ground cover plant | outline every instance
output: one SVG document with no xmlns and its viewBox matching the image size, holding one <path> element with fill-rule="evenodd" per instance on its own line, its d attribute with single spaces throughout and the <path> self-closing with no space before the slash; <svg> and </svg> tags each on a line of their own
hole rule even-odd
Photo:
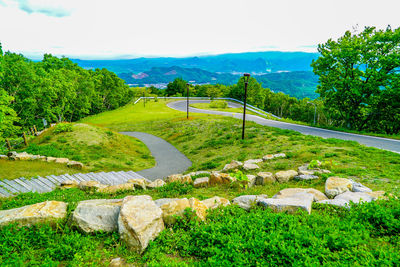
<svg viewBox="0 0 400 267">
<path fill-rule="evenodd" d="M 189 211 L 171 228 L 164 230 L 156 240 L 152 242 L 142 256 L 131 252 L 119 238 L 118 233 L 86 235 L 79 232 L 68 220 L 61 222 L 55 227 L 44 225 L 20 228 L 14 225 L 0 227 L 0 261 L 2 265 L 62 265 L 73 266 L 78 265 L 107 266 L 111 259 L 121 257 L 140 266 L 213 266 L 300 265 L 313 266 L 317 265 L 340 266 L 353 264 L 362 265 L 397 266 L 400 262 L 400 242 L 398 234 L 400 230 L 400 200 L 391 199 L 387 201 L 379 201 L 352 206 L 350 210 L 314 204 L 312 214 L 300 213 L 293 215 L 282 213 L 274 213 L 269 210 L 255 207 L 249 212 L 235 206 L 230 206 L 211 211 L 203 224 L 192 218 L 194 214 Z M 9 209 L 46 200 L 61 200 L 69 203 L 67 214 L 71 214 L 80 200 L 103 198 L 121 198 L 127 195 L 139 195 L 145 193 L 141 190 L 130 192 L 121 192 L 110 195 L 83 192 L 77 189 L 67 189 L 41 194 L 34 193 L 22 194 L 12 199 L 2 200 L 0 209 Z M 155 199 L 162 197 L 183 197 L 187 194 L 201 198 L 202 190 L 193 188 L 188 193 L 186 184 L 174 184 L 175 190 L 168 191 L 156 189 L 145 191 Z M 259 186 L 250 189 L 232 188 L 228 190 L 237 195 L 255 193 L 255 191 L 269 191 L 267 186 Z M 215 189 L 221 192 L 228 191 L 225 186 Z"/>
<path fill-rule="evenodd" d="M 97 124 L 110 128 L 116 131 L 141 131 L 150 133 L 160 137 L 171 143 L 181 151 L 192 161 L 193 165 L 189 171 L 196 170 L 217 170 L 221 168 L 232 160 L 243 160 L 259 158 L 267 154 L 286 153 L 288 159 L 278 159 L 260 164 L 260 171 L 274 171 L 294 169 L 313 160 L 328 161 L 338 162 L 330 168 L 333 174 L 346 178 L 352 178 L 360 181 L 373 189 L 381 189 L 390 192 L 399 192 L 400 174 L 400 155 L 395 153 L 364 146 L 352 141 L 347 141 L 335 139 L 325 139 L 318 137 L 303 135 L 294 131 L 262 126 L 252 122 L 247 123 L 246 140 L 241 140 L 241 121 L 233 118 L 211 115 L 191 113 L 191 118 L 187 120 L 184 113 L 169 109 L 162 100 L 161 102 L 147 102 L 146 108 L 139 104 L 135 106 L 128 105 L 120 109 L 85 118 L 85 122 Z M 161 113 L 157 116 L 159 109 Z M 109 122 L 109 118 L 114 118 Z"/>
</svg>

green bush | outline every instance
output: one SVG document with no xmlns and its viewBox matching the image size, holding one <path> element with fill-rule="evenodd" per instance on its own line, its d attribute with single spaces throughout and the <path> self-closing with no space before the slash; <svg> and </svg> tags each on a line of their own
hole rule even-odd
<svg viewBox="0 0 400 267">
<path fill-rule="evenodd" d="M 187 183 L 173 182 L 172 183 L 168 183 L 165 185 L 156 189 L 159 194 L 160 192 L 160 196 L 164 198 L 171 197 L 177 197 L 181 195 L 185 195 L 193 191 L 194 188 L 192 184 Z"/>
<path fill-rule="evenodd" d="M 60 123 L 55 126 L 53 132 L 54 130 L 54 133 L 71 132 L 72 132 L 72 124 L 70 123 Z"/>
<path fill-rule="evenodd" d="M 209 107 L 212 108 L 219 108 L 224 109 L 228 107 L 228 103 L 226 101 L 220 100 L 214 100 L 210 102 Z"/>
</svg>

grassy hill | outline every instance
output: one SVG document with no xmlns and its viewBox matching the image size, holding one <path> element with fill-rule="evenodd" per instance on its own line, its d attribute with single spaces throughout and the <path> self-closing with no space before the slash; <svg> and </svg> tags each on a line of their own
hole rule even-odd
<svg viewBox="0 0 400 267">
<path fill-rule="evenodd" d="M 34 161 L 0 161 L 0 178 L 11 178 L 40 176 L 93 171 L 103 171 L 140 170 L 150 168 L 154 166 L 155 162 L 148 149 L 142 142 L 135 138 L 125 136 L 113 131 L 96 126 L 82 123 L 73 123 L 71 132 L 55 132 L 55 127 L 51 128 L 33 140 L 27 148 L 20 149 L 31 154 L 46 156 L 67 158 L 73 160 L 82 162 L 86 167 L 79 171 L 69 168 L 62 164 Z"/>
</svg>

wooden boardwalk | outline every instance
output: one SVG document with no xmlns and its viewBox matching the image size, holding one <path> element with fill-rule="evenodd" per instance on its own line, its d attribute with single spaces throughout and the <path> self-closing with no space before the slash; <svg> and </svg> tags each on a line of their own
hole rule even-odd
<svg viewBox="0 0 400 267">
<path fill-rule="evenodd" d="M 108 185 L 115 185 L 125 183 L 131 179 L 140 179 L 145 178 L 140 175 L 132 171 L 121 171 L 117 172 L 80 173 L 69 175 L 70 174 L 58 175 L 60 176 L 51 175 L 44 177 L 39 177 L 28 179 L 23 177 L 16 179 L 10 180 L 6 179 L 0 180 L 0 195 L 8 197 L 22 193 L 31 192 L 35 192 L 42 193 L 49 192 L 53 190 L 59 186 L 63 181 L 71 180 L 79 182 L 84 181 L 97 181 L 103 184 Z"/>
</svg>

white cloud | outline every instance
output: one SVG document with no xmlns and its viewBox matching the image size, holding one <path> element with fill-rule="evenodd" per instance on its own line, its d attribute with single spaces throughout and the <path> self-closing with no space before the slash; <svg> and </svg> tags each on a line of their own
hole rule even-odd
<svg viewBox="0 0 400 267">
<path fill-rule="evenodd" d="M 130 55 L 150 55 L 179 56 L 195 54 L 269 50 L 300 51 L 316 51 L 316 45 L 330 38 L 337 38 L 357 24 L 361 29 L 365 26 L 376 26 L 383 29 L 389 24 L 394 28 L 400 27 L 400 18 L 397 13 L 400 7 L 400 2 L 396 0 L 382 0 L 378 3 L 371 0 L 339 0 L 335 1 L 319 0 L 282 0 L 278 1 L 262 0 L 148 0 L 144 1 L 130 0 L 86 0 L 82 1 L 74 0 L 28 0 L 22 1 L 8 0 L 0 0 L 4 2 L 0 7 L 0 40 L 4 48 L 29 55 L 49 53 L 74 57 L 108 57 Z M 23 2 L 33 11 L 28 13 L 21 8 Z"/>
</svg>

